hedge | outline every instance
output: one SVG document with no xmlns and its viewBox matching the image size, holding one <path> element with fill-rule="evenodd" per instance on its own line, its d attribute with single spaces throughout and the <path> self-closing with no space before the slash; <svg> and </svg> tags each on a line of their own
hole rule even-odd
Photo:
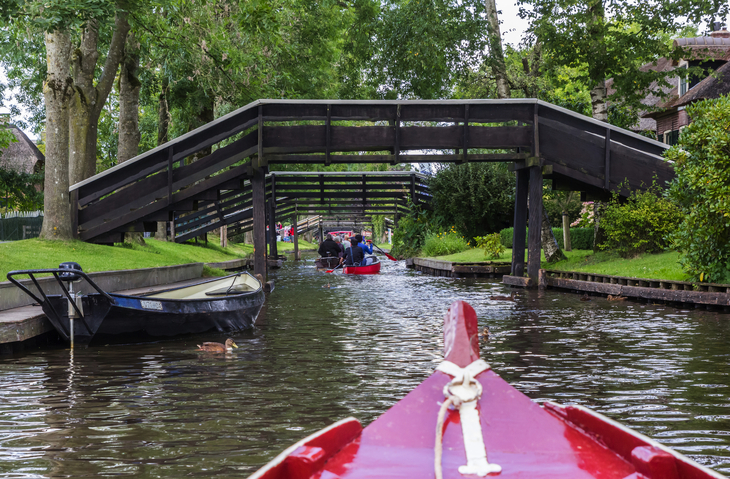
<svg viewBox="0 0 730 479">
<path fill-rule="evenodd" d="M 594 229 L 592 228 L 570 228 L 571 242 L 572 249 L 585 250 L 593 249 Z M 513 228 L 504 228 L 499 234 L 503 245 L 507 248 L 512 248 Z M 563 239 L 563 232 L 562 228 L 557 227 L 552 229 L 555 236 L 561 249 L 564 248 Z"/>
</svg>

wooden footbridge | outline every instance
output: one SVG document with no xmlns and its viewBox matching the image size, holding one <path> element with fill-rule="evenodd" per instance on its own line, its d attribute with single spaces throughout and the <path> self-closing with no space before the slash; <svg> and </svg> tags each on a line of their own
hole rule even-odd
<svg viewBox="0 0 730 479">
<path fill-rule="evenodd" d="M 224 225 L 254 228 L 255 272 L 266 274 L 265 232 L 268 214 L 271 225 L 278 216 L 309 211 L 325 212 L 324 204 L 342 213 L 398 215 L 406 206 L 404 199 L 409 195 L 416 203 L 429 201 L 428 189 L 422 176 L 409 174 L 358 172 L 354 175 L 309 173 L 299 176 L 291 172 L 275 172 L 274 165 L 300 164 L 325 165 L 364 163 L 392 163 L 499 161 L 513 162 L 517 177 L 515 225 L 527 222 L 528 190 L 530 199 L 528 275 L 536 280 L 539 268 L 543 177 L 553 178 L 554 188 L 584 192 L 588 196 L 603 197 L 626 179 L 632 189 L 673 178 L 673 168 L 660 157 L 666 145 L 538 100 L 518 99 L 510 100 L 362 101 L 336 100 L 259 100 L 70 188 L 75 230 L 81 240 L 103 243 L 119 242 L 125 232 L 156 230 L 156 221 L 173 221 L 176 242 Z M 512 274 L 524 275 L 524 229 L 515 227 Z"/>
</svg>

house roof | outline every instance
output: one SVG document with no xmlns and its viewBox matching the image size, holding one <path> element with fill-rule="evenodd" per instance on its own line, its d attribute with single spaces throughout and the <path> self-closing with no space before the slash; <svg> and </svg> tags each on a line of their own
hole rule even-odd
<svg viewBox="0 0 730 479">
<path fill-rule="evenodd" d="M 13 142 L 5 149 L 0 152 L 0 168 L 13 171 L 27 173 L 32 173 L 39 170 L 45 164 L 45 157 L 31 140 L 26 136 L 24 132 L 13 125 L 4 126 L 0 124 L 0 127 L 11 128 L 18 142 Z"/>
<path fill-rule="evenodd" d="M 672 59 L 662 57 L 654 61 L 643 65 L 639 70 L 646 71 L 669 72 L 675 69 Z M 640 112 L 639 122 L 630 129 L 636 131 L 652 131 L 657 129 L 656 121 L 651 117 L 646 116 L 646 112 Z M 649 93 L 640 102 L 648 107 L 653 107 L 662 101 L 662 97 L 653 93 L 658 89 L 658 81 L 653 81 L 648 88 Z M 665 80 L 671 85 L 660 88 L 666 94 L 674 90 L 676 96 L 676 90 L 679 83 L 678 77 L 674 75 L 666 75 Z M 608 95 L 615 93 L 613 86 L 613 78 L 606 80 L 607 91 Z"/>
<path fill-rule="evenodd" d="M 724 94 L 730 93 L 730 62 L 728 62 L 700 82 L 681 97 L 677 97 L 677 89 L 672 90 L 669 100 L 656 106 L 665 110 L 672 109 L 687 105 L 693 102 L 706 99 L 714 99 Z M 645 117 L 655 117 L 663 114 L 665 112 L 659 111 L 646 114 Z"/>
<path fill-rule="evenodd" d="M 714 33 L 710 36 L 675 39 L 673 43 L 675 47 L 680 47 L 687 53 L 684 59 L 689 60 L 719 60 L 730 61 L 730 34 L 725 29 Z"/>
</svg>

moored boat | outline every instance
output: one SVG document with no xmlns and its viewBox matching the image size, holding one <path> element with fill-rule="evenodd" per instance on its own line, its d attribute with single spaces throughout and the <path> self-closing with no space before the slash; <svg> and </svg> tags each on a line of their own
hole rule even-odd
<svg viewBox="0 0 730 479">
<path fill-rule="evenodd" d="M 105 292 L 74 263 L 64 263 L 57 269 L 13 271 L 8 274 L 8 279 L 41 305 L 42 309 L 61 337 L 72 343 L 88 344 L 96 337 L 107 337 L 114 336 L 134 340 L 158 339 L 178 335 L 212 331 L 229 332 L 252 328 L 265 300 L 262 284 L 258 279 L 246 272 L 198 282 L 194 284 L 141 295 L 128 295 Z M 47 294 L 35 279 L 38 274 L 53 274 L 61 294 Z M 29 276 L 37 291 L 38 296 L 15 278 L 24 275 Z M 74 292 L 73 284 L 85 281 L 85 293 Z"/>
<path fill-rule="evenodd" d="M 381 268 L 381 264 L 377 256 L 372 255 L 370 256 L 366 256 L 365 259 L 370 258 L 372 259 L 370 263 L 366 265 L 348 266 L 344 266 L 344 274 L 363 275 L 378 274 Z"/>
<path fill-rule="evenodd" d="M 540 406 L 501 379 L 479 356 L 479 337 L 476 314 L 466 302 L 458 301 L 451 305 L 444 321 L 444 341 L 445 359 L 427 379 L 385 413 L 364 429 L 355 418 L 346 418 L 294 444 L 252 475 L 249 479 L 366 478 L 457 478 L 481 476 L 534 479 L 548 478 L 665 479 L 703 479 L 724 477 L 657 442 L 582 406 L 563 406 L 549 402 Z"/>
<path fill-rule="evenodd" d="M 318 270 L 329 270 L 334 268 L 338 266 L 340 261 L 340 257 L 320 257 L 315 260 L 315 265 Z"/>
</svg>

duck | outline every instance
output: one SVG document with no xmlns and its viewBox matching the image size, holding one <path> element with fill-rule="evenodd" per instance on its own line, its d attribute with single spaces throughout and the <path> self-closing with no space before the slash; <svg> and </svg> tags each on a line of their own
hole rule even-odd
<svg viewBox="0 0 730 479">
<path fill-rule="evenodd" d="M 514 301 L 515 299 L 515 292 L 511 292 L 510 296 L 504 296 L 498 295 L 490 296 L 488 299 L 496 301 Z"/>
<path fill-rule="evenodd" d="M 215 342 L 205 342 L 201 345 L 197 345 L 199 350 L 203 351 L 216 352 L 225 352 L 230 351 L 234 348 L 239 348 L 234 342 L 232 338 L 228 338 L 224 344 Z"/>
<path fill-rule="evenodd" d="M 587 294 L 583 294 L 580 298 L 580 301 L 591 301 L 591 299 Z"/>
<path fill-rule="evenodd" d="M 490 333 L 489 329 L 486 326 L 480 334 L 479 333 L 480 338 L 486 341 L 488 340 Z"/>
<path fill-rule="evenodd" d="M 627 297 L 620 296 L 616 296 L 608 295 L 607 298 L 608 301 L 622 301 L 628 299 Z"/>
</svg>

